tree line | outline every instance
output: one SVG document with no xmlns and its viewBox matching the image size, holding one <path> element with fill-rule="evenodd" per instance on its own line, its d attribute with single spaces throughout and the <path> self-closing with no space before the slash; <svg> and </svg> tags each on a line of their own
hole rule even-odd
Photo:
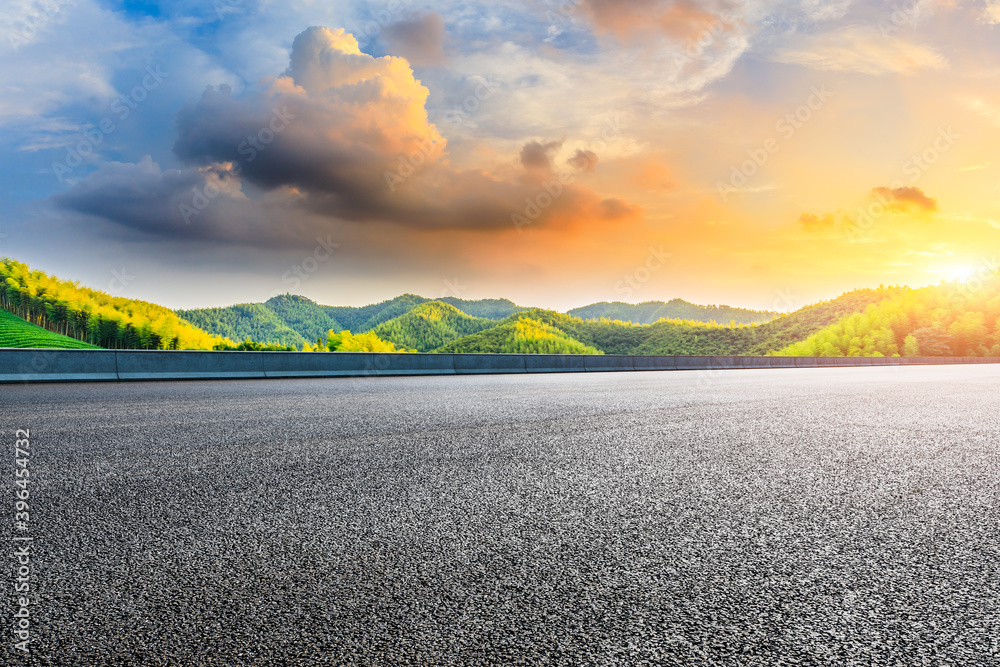
<svg viewBox="0 0 1000 667">
<path fill-rule="evenodd" d="M 26 264 L 7 258 L 0 258 L 0 307 L 42 328 L 94 345 L 111 349 L 212 349 L 220 345 L 238 345 L 231 341 L 210 335 L 186 322 L 169 309 L 151 303 L 119 297 L 80 286 L 79 282 L 62 280 L 37 270 L 31 270 Z"/>
<path fill-rule="evenodd" d="M 1000 357 L 1000 273 L 993 273 L 965 284 L 957 282 L 917 289 L 907 289 L 887 300 L 870 306 L 865 310 L 848 316 L 801 341 L 784 348 L 779 354 L 790 356 L 981 356 Z"/>
</svg>

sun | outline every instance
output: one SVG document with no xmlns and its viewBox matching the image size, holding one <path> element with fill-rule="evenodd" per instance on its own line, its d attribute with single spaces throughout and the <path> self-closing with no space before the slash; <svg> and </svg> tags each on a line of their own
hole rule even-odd
<svg viewBox="0 0 1000 667">
<path fill-rule="evenodd" d="M 956 265 L 948 267 L 944 267 L 940 270 L 947 282 L 958 282 L 964 284 L 971 278 L 975 276 L 976 272 L 975 268 L 969 265 Z"/>
</svg>

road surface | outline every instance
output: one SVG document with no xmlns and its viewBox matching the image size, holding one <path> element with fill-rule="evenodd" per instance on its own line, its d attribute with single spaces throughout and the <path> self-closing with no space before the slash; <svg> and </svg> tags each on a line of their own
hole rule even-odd
<svg viewBox="0 0 1000 667">
<path fill-rule="evenodd" d="M 1000 365 L 451 377 L 36 385 L 0 386 L 0 424 L 7 442 L 6 480 L 14 479 L 14 429 L 30 429 L 31 516 L 23 535 L 31 535 L 31 656 L 19 654 L 5 630 L 5 664 L 100 665 L 535 665 L 977 665 L 1000 664 Z M 4 584 L 5 625 L 17 609 L 11 585 Z M 18 565 L 7 553 L 11 580 Z"/>
</svg>

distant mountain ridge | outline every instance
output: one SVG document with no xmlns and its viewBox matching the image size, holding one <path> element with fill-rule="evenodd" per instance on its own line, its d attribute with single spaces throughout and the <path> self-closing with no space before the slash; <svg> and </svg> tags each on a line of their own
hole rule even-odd
<svg viewBox="0 0 1000 667">
<path fill-rule="evenodd" d="M 432 302 L 446 304 L 467 317 L 496 321 L 527 309 L 505 299 L 466 300 L 453 297 L 445 297 L 435 300 L 411 294 L 405 294 L 390 300 L 362 307 L 332 306 L 321 305 L 303 296 L 285 294 L 276 296 L 263 303 L 245 303 L 226 307 L 176 310 L 178 315 L 199 328 L 238 341 L 248 338 L 255 341 L 300 347 L 306 342 L 312 344 L 319 340 L 325 340 L 328 332 L 349 330 L 355 333 L 367 333 L 394 319 L 405 316 L 419 306 Z M 457 331 L 470 334 L 460 327 Z M 400 342 L 403 347 L 413 347 Z"/>
<path fill-rule="evenodd" d="M 652 324 L 662 319 L 675 319 L 724 324 L 757 324 L 770 321 L 783 314 L 775 311 L 759 311 L 733 307 L 724 305 L 719 306 L 713 305 L 703 306 L 691 303 L 681 299 L 674 299 L 668 302 L 653 301 L 636 304 L 631 304 L 620 302 L 601 302 L 568 311 L 569 315 L 586 320 L 608 319 L 641 324 Z"/>
<path fill-rule="evenodd" d="M 913 356 L 1000 356 L 1000 272 L 981 276 L 968 284 L 956 282 L 921 288 L 887 287 L 857 290 L 760 323 L 738 324 L 741 318 L 771 317 L 772 313 L 719 306 L 699 306 L 680 300 L 639 304 L 601 303 L 564 313 L 539 308 L 529 309 L 504 299 L 466 300 L 450 297 L 435 301 L 411 294 L 363 307 L 323 306 L 303 296 L 284 294 L 263 302 L 219 308 L 172 311 L 152 303 L 109 295 L 38 271 L 9 258 L 0 258 L 0 347 L 100 347 L 118 349 L 166 349 L 360 351 L 670 355 Z"/>
<path fill-rule="evenodd" d="M 465 316 L 497 322 L 533 309 L 518 305 L 507 299 L 466 300 L 455 297 L 444 297 L 434 300 L 414 294 L 404 294 L 386 301 L 359 307 L 321 305 L 303 296 L 287 294 L 274 297 L 263 303 L 240 304 L 219 308 L 178 310 L 177 314 L 205 331 L 239 341 L 249 338 L 255 341 L 300 347 L 305 342 L 313 343 L 324 338 L 329 330 L 362 333 L 371 331 L 387 333 L 382 325 L 407 315 L 418 307 L 432 302 L 449 305 Z M 663 319 L 676 319 L 719 324 L 753 324 L 771 321 L 781 313 L 722 306 L 702 306 L 678 299 L 667 302 L 654 301 L 637 304 L 602 302 L 571 310 L 567 314 L 585 320 L 605 319 L 640 324 L 651 324 Z M 452 314 L 445 316 L 451 324 L 434 324 L 416 317 L 407 319 L 408 324 L 419 326 L 420 332 L 402 333 L 403 324 L 397 323 L 389 340 L 409 349 L 423 349 L 432 341 L 441 340 L 442 345 L 455 339 L 454 334 L 461 331 L 463 336 L 473 333 L 460 327 L 447 334 L 449 326 L 460 321 Z M 422 338 L 420 346 L 412 345 Z M 430 328 L 437 328 L 436 333 L 431 333 Z"/>
<path fill-rule="evenodd" d="M 414 349 L 419 352 L 429 352 L 437 349 L 450 342 L 478 332 L 496 327 L 497 321 L 490 319 L 470 316 L 452 305 L 441 301 L 429 301 L 414 307 L 405 314 L 381 324 L 372 330 L 378 337 L 405 349 Z"/>
</svg>

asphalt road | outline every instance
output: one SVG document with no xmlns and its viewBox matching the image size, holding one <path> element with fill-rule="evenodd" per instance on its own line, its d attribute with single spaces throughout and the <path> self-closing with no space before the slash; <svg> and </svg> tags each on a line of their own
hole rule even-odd
<svg viewBox="0 0 1000 667">
<path fill-rule="evenodd" d="M 616 665 L 1000 665 L 1000 404 L 1000 366 L 691 372 L 0 386 L 5 489 L 14 477 L 14 429 L 30 429 L 31 511 L 27 534 L 31 536 L 31 653 L 27 658 L 12 648 L 13 634 L 4 630 L 4 664 L 99 665 Z M 15 560 L 7 553 L 9 583 L 3 583 L 4 628 L 13 627 Z M 14 491 L 6 491 L 5 513 L 14 514 Z"/>
</svg>

